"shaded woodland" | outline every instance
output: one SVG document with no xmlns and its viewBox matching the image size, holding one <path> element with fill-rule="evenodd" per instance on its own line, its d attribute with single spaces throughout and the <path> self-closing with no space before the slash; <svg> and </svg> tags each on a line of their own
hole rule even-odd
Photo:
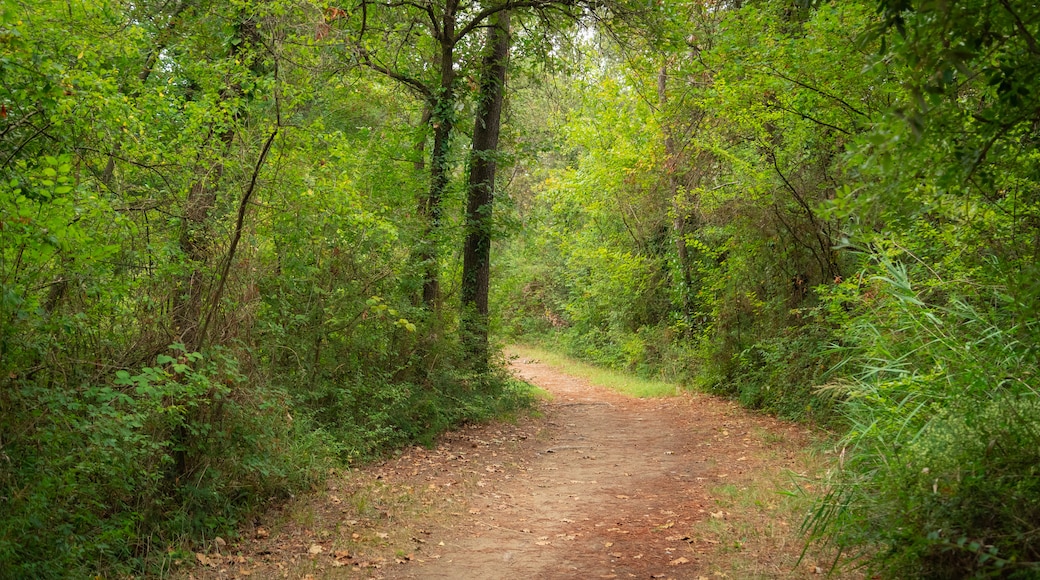
<svg viewBox="0 0 1040 580">
<path fill-rule="evenodd" d="M 1022 0 L 743 0 L 417 0 L 341 3 L 300 0 L 8 0 L 0 4 L 0 578 L 158 575 L 207 537 L 231 534 L 251 513 L 322 482 L 330 467 L 357 464 L 468 422 L 525 411 L 533 399 L 528 387 L 505 373 L 496 346 L 506 341 L 537 343 L 599 364 L 736 398 L 747 407 L 827 427 L 835 433 L 839 458 L 804 524 L 806 541 L 835 546 L 844 566 L 864 565 L 884 578 L 1035 577 L 1040 574 L 1040 320 L 1040 5 Z"/>
</svg>

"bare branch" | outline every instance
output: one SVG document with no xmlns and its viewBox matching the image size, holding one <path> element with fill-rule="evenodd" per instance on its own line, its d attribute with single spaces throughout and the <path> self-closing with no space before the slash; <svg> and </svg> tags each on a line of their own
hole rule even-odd
<svg viewBox="0 0 1040 580">
<path fill-rule="evenodd" d="M 772 67 L 767 67 L 772 74 L 825 97 L 835 101 L 841 104 L 848 110 L 869 119 L 869 115 L 853 106 L 846 101 L 823 90 L 791 77 L 785 75 Z"/>
<path fill-rule="evenodd" d="M 850 135 L 854 134 L 847 130 L 832 124 L 822 121 L 800 111 L 794 109 L 788 108 L 776 103 L 771 103 L 766 106 L 778 109 L 796 115 L 805 120 L 807 120 L 822 126 L 830 128 L 840 132 L 846 135 Z"/>
<path fill-rule="evenodd" d="M 452 40 L 452 45 L 458 42 L 475 29 L 481 26 L 484 21 L 492 15 L 505 10 L 510 10 L 518 8 L 538 8 L 559 7 L 564 6 L 569 7 L 575 5 L 575 0 L 508 0 L 505 2 L 487 7 L 479 12 L 465 25 L 457 32 Z"/>
<path fill-rule="evenodd" d="M 1015 25 L 1021 35 L 1022 33 L 1031 53 L 1038 55 L 1040 55 L 1040 47 L 1035 37 L 1029 32 L 1021 18 L 1013 9 L 1009 1 L 1007 0 L 1000 0 L 1001 4 L 1005 9 L 1013 18 L 1015 21 Z"/>
<path fill-rule="evenodd" d="M 417 92 L 427 100 L 432 100 L 434 95 L 433 91 L 420 81 L 389 68 L 372 60 L 368 52 L 359 47 L 359 60 L 365 66 L 403 84 Z"/>
<path fill-rule="evenodd" d="M 419 3 L 413 1 L 403 0 L 401 1 L 388 3 L 384 5 L 391 8 L 396 7 L 407 6 L 415 8 L 425 13 L 429 18 L 432 27 L 434 39 L 440 40 L 441 35 L 441 30 L 435 13 L 433 9 L 432 3 L 428 2 Z"/>
</svg>

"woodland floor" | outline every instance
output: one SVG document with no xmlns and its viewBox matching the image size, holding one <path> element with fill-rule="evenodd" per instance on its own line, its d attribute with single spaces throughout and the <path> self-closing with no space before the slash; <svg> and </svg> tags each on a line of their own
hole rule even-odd
<svg viewBox="0 0 1040 580">
<path fill-rule="evenodd" d="M 433 449 L 409 448 L 394 459 L 332 476 L 323 492 L 290 502 L 243 531 L 243 540 L 197 553 L 193 566 L 186 562 L 180 577 L 217 578 L 557 579 L 562 578 L 800 578 L 824 573 L 830 563 L 811 554 L 799 561 L 802 545 L 797 531 L 808 502 L 782 493 L 797 479 L 808 488 L 825 460 L 812 450 L 822 448 L 805 427 L 750 413 L 729 401 L 707 395 L 686 393 L 668 398 L 637 399 L 595 386 L 534 360 L 522 358 L 513 361 L 514 373 L 552 394 L 535 417 L 468 427 L 444 436 Z"/>
</svg>

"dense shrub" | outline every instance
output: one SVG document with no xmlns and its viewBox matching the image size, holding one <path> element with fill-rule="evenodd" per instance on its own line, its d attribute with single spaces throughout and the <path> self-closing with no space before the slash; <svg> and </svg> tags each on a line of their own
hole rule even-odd
<svg viewBox="0 0 1040 580">
<path fill-rule="evenodd" d="M 269 498 L 304 489 L 323 475 L 329 459 L 328 439 L 316 431 L 291 425 L 286 419 L 289 406 L 284 394 L 270 389 L 245 389 L 235 360 L 219 349 L 207 357 L 180 349 L 159 356 L 154 366 L 141 368 L 133 375 L 122 370 L 107 384 L 84 384 L 74 390 L 20 379 L 7 391 L 3 411 L 3 468 L 0 472 L 0 557 L 5 577 L 65 577 L 124 567 L 145 569 L 150 547 L 180 539 L 232 533 L 242 514 Z"/>
<path fill-rule="evenodd" d="M 942 578 L 969 575 L 1031 578 L 1040 572 L 1040 485 L 1037 473 L 1040 448 L 1040 399 L 1037 380 L 1033 325 L 1015 327 L 1007 310 L 991 307 L 1004 301 L 997 295 L 985 311 L 934 287 L 925 292 L 912 289 L 906 267 L 885 261 L 876 279 L 882 292 L 871 297 L 871 306 L 849 321 L 843 353 L 858 365 L 850 383 L 833 385 L 846 399 L 843 409 L 852 426 L 843 443 L 844 462 L 807 525 L 814 538 L 855 550 L 866 547 L 871 566 L 887 576 Z M 944 301 L 946 305 L 927 304 L 925 294 Z"/>
</svg>

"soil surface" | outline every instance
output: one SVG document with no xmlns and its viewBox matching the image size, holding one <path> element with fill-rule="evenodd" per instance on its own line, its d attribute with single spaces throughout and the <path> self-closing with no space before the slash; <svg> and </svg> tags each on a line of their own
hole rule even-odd
<svg viewBox="0 0 1040 580">
<path fill-rule="evenodd" d="M 538 416 L 507 423 L 472 426 L 446 435 L 434 449 L 409 448 L 393 460 L 332 476 L 324 493 L 294 501 L 250 527 L 237 545 L 216 540 L 211 551 L 198 553 L 190 577 L 453 579 L 668 578 L 799 578 L 822 573 L 827 564 L 799 557 L 802 545 L 796 532 L 804 505 L 776 491 L 810 468 L 803 450 L 810 444 L 810 434 L 804 427 L 749 413 L 731 402 L 711 396 L 686 393 L 669 398 L 637 399 L 597 387 L 531 359 L 513 362 L 514 373 L 553 394 Z"/>
</svg>

